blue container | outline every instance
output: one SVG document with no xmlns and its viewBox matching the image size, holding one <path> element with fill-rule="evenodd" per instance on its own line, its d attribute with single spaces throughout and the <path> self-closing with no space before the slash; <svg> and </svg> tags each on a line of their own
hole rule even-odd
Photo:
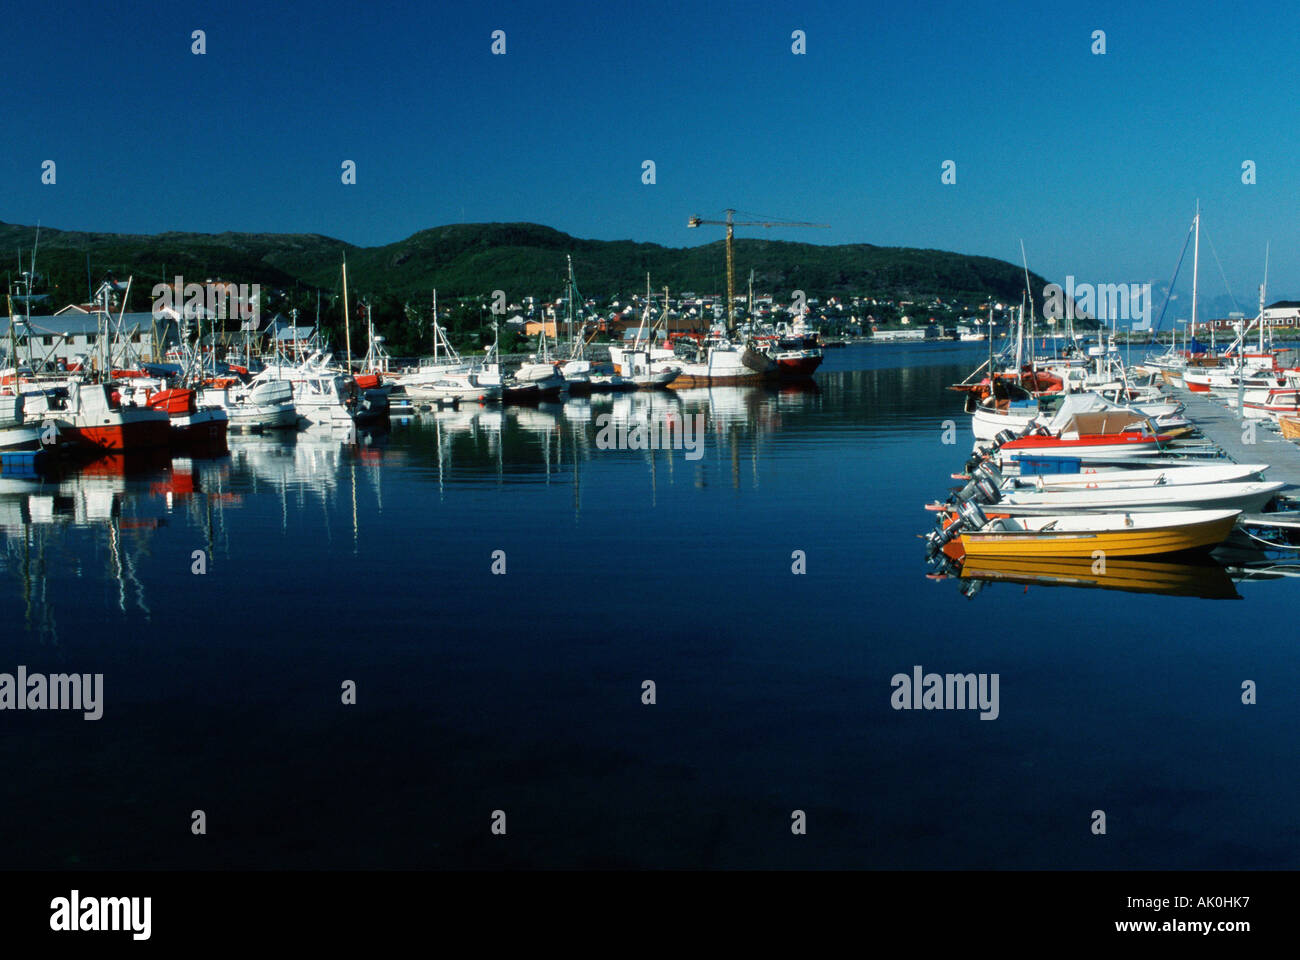
<svg viewBox="0 0 1300 960">
<path fill-rule="evenodd" d="M 1078 474 L 1081 469 L 1082 460 L 1078 458 L 1058 457 L 1032 457 L 1020 455 L 1016 455 L 1011 458 L 1019 463 L 1021 476 L 1028 476 L 1059 473 L 1064 474 Z"/>
<path fill-rule="evenodd" d="M 32 451 L 8 451 L 0 453 L 0 472 L 7 476 L 20 477 L 34 477 L 39 476 L 45 462 L 46 454 L 42 449 Z"/>
</svg>

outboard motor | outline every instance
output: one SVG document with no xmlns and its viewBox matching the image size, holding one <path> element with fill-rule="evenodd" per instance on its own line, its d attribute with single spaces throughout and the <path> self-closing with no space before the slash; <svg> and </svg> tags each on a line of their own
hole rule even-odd
<svg viewBox="0 0 1300 960">
<path fill-rule="evenodd" d="M 959 513 L 961 517 L 972 530 L 981 530 L 988 522 L 987 517 L 979 505 L 972 501 L 965 501 L 959 508 Z"/>
<path fill-rule="evenodd" d="M 1004 477 L 1000 470 L 990 461 L 985 461 L 975 469 L 975 473 L 986 478 L 1000 489 L 1004 482 Z"/>
<path fill-rule="evenodd" d="M 984 502 L 990 504 L 995 504 L 999 502 L 1001 498 L 1000 490 L 986 477 L 982 476 L 973 481 Z"/>
<path fill-rule="evenodd" d="M 965 525 L 962 520 L 956 519 L 948 527 L 931 531 L 926 537 L 927 549 L 927 557 L 932 558 L 945 546 L 957 537 Z"/>
<path fill-rule="evenodd" d="M 1011 429 L 1005 429 L 996 434 L 993 442 L 999 447 L 1012 440 L 1016 439 L 1016 435 Z"/>
</svg>

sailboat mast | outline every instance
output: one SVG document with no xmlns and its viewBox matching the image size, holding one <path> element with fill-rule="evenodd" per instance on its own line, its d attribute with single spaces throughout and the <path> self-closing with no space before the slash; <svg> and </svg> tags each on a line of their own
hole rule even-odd
<svg viewBox="0 0 1300 960">
<path fill-rule="evenodd" d="M 1196 206 L 1195 224 L 1195 232 L 1193 278 L 1193 286 L 1191 306 L 1191 326 L 1190 331 L 1191 339 L 1195 341 L 1196 331 L 1197 299 L 1198 291 L 1199 245 L 1199 199 Z"/>
<path fill-rule="evenodd" d="M 1264 352 L 1264 332 L 1265 318 L 1264 307 L 1266 296 L 1269 256 L 1269 248 L 1270 244 L 1266 243 L 1266 256 L 1264 276 L 1264 280 L 1260 287 L 1260 295 L 1259 302 L 1260 312 L 1259 349 L 1260 354 Z M 1270 328 L 1270 345 L 1271 347 L 1272 334 Z"/>
<path fill-rule="evenodd" d="M 571 255 L 566 255 L 568 277 L 567 282 L 567 296 L 566 323 L 571 352 L 573 345 L 574 300 L 575 288 Z M 561 350 L 557 342 L 557 353 Z"/>
<path fill-rule="evenodd" d="M 352 358 L 350 342 L 350 316 L 348 306 L 348 296 L 346 266 L 346 255 L 344 254 L 342 271 L 343 293 L 343 307 L 345 323 L 345 345 L 347 360 L 347 371 L 351 374 L 351 364 Z"/>
</svg>

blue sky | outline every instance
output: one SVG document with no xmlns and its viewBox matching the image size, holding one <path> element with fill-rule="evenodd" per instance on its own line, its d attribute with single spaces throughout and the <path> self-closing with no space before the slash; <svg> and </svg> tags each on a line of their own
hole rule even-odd
<svg viewBox="0 0 1300 960">
<path fill-rule="evenodd" d="M 5 149 L 0 152 L 0 220 L 76 229 L 316 232 L 367 245 L 391 242 L 423 228 L 456 221 L 535 220 L 583 237 L 645 240 L 680 246 L 718 239 L 715 230 L 686 230 L 687 215 L 717 216 L 727 206 L 768 216 L 830 223 L 830 230 L 743 231 L 776 239 L 932 247 L 1017 261 L 1022 237 L 1033 269 L 1051 278 L 1099 282 L 1168 281 L 1198 198 L 1203 207 L 1202 289 L 1209 298 L 1225 291 L 1210 243 L 1239 302 L 1253 310 L 1266 241 L 1273 241 L 1269 296 L 1300 295 L 1300 110 L 1294 93 L 1300 10 L 1295 4 L 1229 5 L 1198 1 L 1167 5 L 1014 3 L 599 3 L 145 4 L 130 10 L 100 3 L 6 3 Z M 494 29 L 506 30 L 507 55 L 489 53 Z M 193 29 L 206 30 L 207 55 L 190 53 Z M 57 185 L 39 183 L 45 159 L 57 161 Z M 357 185 L 339 182 L 344 159 L 357 162 Z M 790 53 L 794 29 L 807 32 L 807 55 Z M 1089 52 L 1095 29 L 1106 31 L 1106 55 Z M 957 163 L 957 184 L 940 183 L 944 160 Z M 1257 163 L 1257 184 L 1240 182 L 1245 159 Z M 655 185 L 640 182 L 645 159 L 657 163 Z"/>
</svg>

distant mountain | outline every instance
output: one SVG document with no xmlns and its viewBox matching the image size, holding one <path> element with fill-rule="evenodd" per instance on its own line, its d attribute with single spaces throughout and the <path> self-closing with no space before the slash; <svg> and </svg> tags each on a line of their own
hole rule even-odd
<svg viewBox="0 0 1300 960">
<path fill-rule="evenodd" d="M 37 267 L 56 306 L 86 298 L 88 254 L 94 281 L 109 271 L 122 278 L 133 273 L 141 290 L 181 273 L 189 282 L 217 278 L 278 288 L 309 286 L 333 292 L 339 287 L 340 262 L 347 253 L 350 289 L 359 294 L 405 298 L 424 304 L 435 286 L 441 297 L 480 296 L 501 288 L 512 300 L 526 295 L 557 297 L 563 289 L 566 253 L 572 255 L 580 289 L 587 296 L 616 298 L 644 290 L 646 272 L 657 289 L 667 283 L 673 292 L 721 293 L 725 287 L 725 260 L 722 240 L 700 247 L 674 248 L 648 243 L 578 239 L 548 227 L 527 223 L 446 224 L 381 247 L 361 247 L 316 234 L 182 233 L 143 235 L 65 231 L 41 227 Z M 989 296 L 1018 304 L 1025 281 L 1021 267 L 1000 260 L 935 250 L 854 244 L 832 246 L 745 238 L 736 240 L 737 291 L 743 290 L 753 269 L 755 289 L 788 301 L 792 290 L 801 289 L 810 297 L 851 294 L 902 300 L 934 296 L 975 302 Z M 36 228 L 0 223 L 0 271 L 15 269 L 17 249 L 31 250 Z M 1047 281 L 1031 273 L 1035 292 Z"/>
</svg>

